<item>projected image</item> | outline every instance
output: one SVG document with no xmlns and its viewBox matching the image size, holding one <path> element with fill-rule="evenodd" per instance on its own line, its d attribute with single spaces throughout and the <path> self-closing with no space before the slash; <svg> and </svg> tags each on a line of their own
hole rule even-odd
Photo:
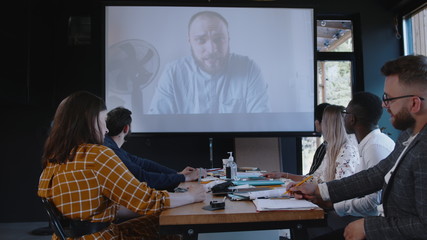
<svg viewBox="0 0 427 240">
<path fill-rule="evenodd" d="M 109 109 L 122 105 L 133 112 L 134 132 L 230 132 L 313 131 L 314 88 L 313 9 L 265 8 L 170 7 L 140 6 L 107 6 L 106 11 L 106 102 Z"/>
<path fill-rule="evenodd" d="M 228 31 L 228 22 L 223 16 L 216 12 L 210 11 L 201 11 L 192 16 L 188 24 L 188 37 L 191 50 L 191 55 L 175 61 L 167 66 L 161 76 L 150 107 L 149 114 L 189 114 L 212 113 L 256 113 L 269 111 L 267 85 L 264 81 L 260 69 L 254 61 L 247 57 L 238 54 L 230 53 L 230 37 Z"/>
</svg>

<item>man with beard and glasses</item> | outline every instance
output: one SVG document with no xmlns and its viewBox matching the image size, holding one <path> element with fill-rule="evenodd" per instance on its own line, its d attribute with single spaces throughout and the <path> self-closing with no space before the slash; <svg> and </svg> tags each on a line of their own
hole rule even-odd
<svg viewBox="0 0 427 240">
<path fill-rule="evenodd" d="M 397 129 L 402 130 L 393 152 L 386 158 L 373 167 L 342 179 L 320 184 L 306 184 L 296 187 L 291 183 L 290 188 L 296 198 L 303 198 L 316 202 L 330 201 L 334 203 L 344 200 L 364 196 L 382 189 L 381 204 L 383 211 L 380 216 L 368 216 L 350 223 L 345 229 L 344 234 L 345 239 L 427 239 L 427 112 L 427 105 L 425 101 L 427 94 L 427 57 L 420 55 L 415 56 L 404 56 L 386 63 L 381 70 L 386 77 L 384 87 L 383 106 L 391 116 L 391 123 Z"/>
<path fill-rule="evenodd" d="M 202 11 L 192 16 L 188 25 L 188 39 L 191 49 L 192 55 L 179 59 L 167 65 L 160 79 L 149 110 L 149 114 L 192 114 L 215 113 L 260 113 L 269 111 L 269 107 L 266 83 L 263 79 L 261 71 L 255 62 L 247 57 L 230 52 L 230 40 L 227 20 L 218 13 L 210 11 Z"/>
<path fill-rule="evenodd" d="M 196 169 L 191 167 L 187 167 L 180 172 L 174 170 L 151 160 L 139 157 L 131 154 L 121 148 L 125 142 L 125 138 L 131 133 L 132 111 L 122 107 L 117 107 L 108 112 L 106 121 L 107 127 L 109 131 L 106 135 L 104 141 L 104 145 L 112 149 L 136 178 L 142 182 L 146 182 L 149 187 L 161 190 L 167 190 L 171 191 L 182 182 L 197 180 L 199 175 L 206 176 L 206 171 L 203 169 Z"/>
</svg>

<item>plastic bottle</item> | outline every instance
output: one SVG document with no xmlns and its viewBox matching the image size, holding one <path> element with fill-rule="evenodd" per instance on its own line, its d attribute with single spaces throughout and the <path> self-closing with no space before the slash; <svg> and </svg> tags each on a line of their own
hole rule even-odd
<svg viewBox="0 0 427 240">
<path fill-rule="evenodd" d="M 226 169 L 228 162 L 228 158 L 226 159 L 222 159 L 223 167 L 223 173 L 226 174 Z"/>
<path fill-rule="evenodd" d="M 226 165 L 226 178 L 229 179 L 233 180 L 237 180 L 237 165 L 234 161 L 234 157 L 232 156 L 232 152 L 228 152 L 230 155 L 228 159 L 228 161 Z"/>
</svg>

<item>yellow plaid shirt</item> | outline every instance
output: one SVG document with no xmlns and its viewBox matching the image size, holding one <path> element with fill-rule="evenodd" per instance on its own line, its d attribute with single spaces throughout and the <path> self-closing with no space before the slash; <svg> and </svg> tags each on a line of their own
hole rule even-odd
<svg viewBox="0 0 427 240">
<path fill-rule="evenodd" d="M 146 215 L 159 213 L 162 209 L 170 205 L 168 192 L 164 191 L 157 191 L 148 187 L 145 182 L 139 182 L 130 172 L 123 163 L 110 148 L 101 145 L 89 144 L 83 144 L 78 147 L 76 156 L 74 160 L 65 164 L 55 164 L 49 163 L 40 176 L 38 194 L 41 197 L 50 198 L 61 213 L 67 218 L 85 220 L 95 222 L 112 222 L 116 217 L 118 205 L 122 205 L 129 209 L 142 215 Z M 119 230 L 113 224 L 108 228 L 101 232 L 83 236 L 81 239 L 112 239 L 121 238 Z"/>
</svg>

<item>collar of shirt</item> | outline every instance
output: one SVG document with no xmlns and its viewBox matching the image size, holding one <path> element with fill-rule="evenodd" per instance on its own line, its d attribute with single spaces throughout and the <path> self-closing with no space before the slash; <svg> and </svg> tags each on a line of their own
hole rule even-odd
<svg viewBox="0 0 427 240">
<path fill-rule="evenodd" d="M 408 146 L 409 146 L 411 142 L 415 139 L 418 134 L 418 133 L 414 135 L 409 137 L 408 140 L 404 141 L 402 144 L 407 147 Z"/>
<path fill-rule="evenodd" d="M 358 145 L 359 152 L 361 152 L 361 151 L 369 141 L 375 134 L 381 133 L 379 129 L 375 129 L 373 130 L 367 135 L 366 135 Z"/>
<path fill-rule="evenodd" d="M 395 170 L 397 166 L 401 160 L 404 153 L 407 151 L 408 147 L 411 143 L 416 137 L 418 134 L 418 133 L 414 135 L 409 137 L 407 140 L 402 143 L 405 147 L 403 151 L 400 153 L 399 157 L 392 168 L 391 169 L 385 176 L 384 179 L 386 184 L 388 184 L 389 181 Z"/>
<path fill-rule="evenodd" d="M 105 135 L 104 142 L 104 144 L 103 145 L 108 147 L 114 150 L 115 149 L 119 149 L 118 145 L 117 144 L 109 135 Z"/>
<path fill-rule="evenodd" d="M 390 180 L 390 179 L 394 172 L 403 155 L 406 151 L 408 147 L 418 134 L 418 133 L 410 137 L 405 141 L 401 143 L 406 147 L 404 149 L 399 156 L 399 157 L 394 165 L 388 173 L 384 176 L 385 184 L 388 184 Z M 378 213 L 379 211 L 380 216 L 385 216 L 384 210 L 383 203 L 382 204 L 383 199 L 380 200 L 381 204 L 377 207 Z M 383 190 L 384 192 L 384 187 Z M 382 195 L 381 196 L 382 198 Z"/>
</svg>

